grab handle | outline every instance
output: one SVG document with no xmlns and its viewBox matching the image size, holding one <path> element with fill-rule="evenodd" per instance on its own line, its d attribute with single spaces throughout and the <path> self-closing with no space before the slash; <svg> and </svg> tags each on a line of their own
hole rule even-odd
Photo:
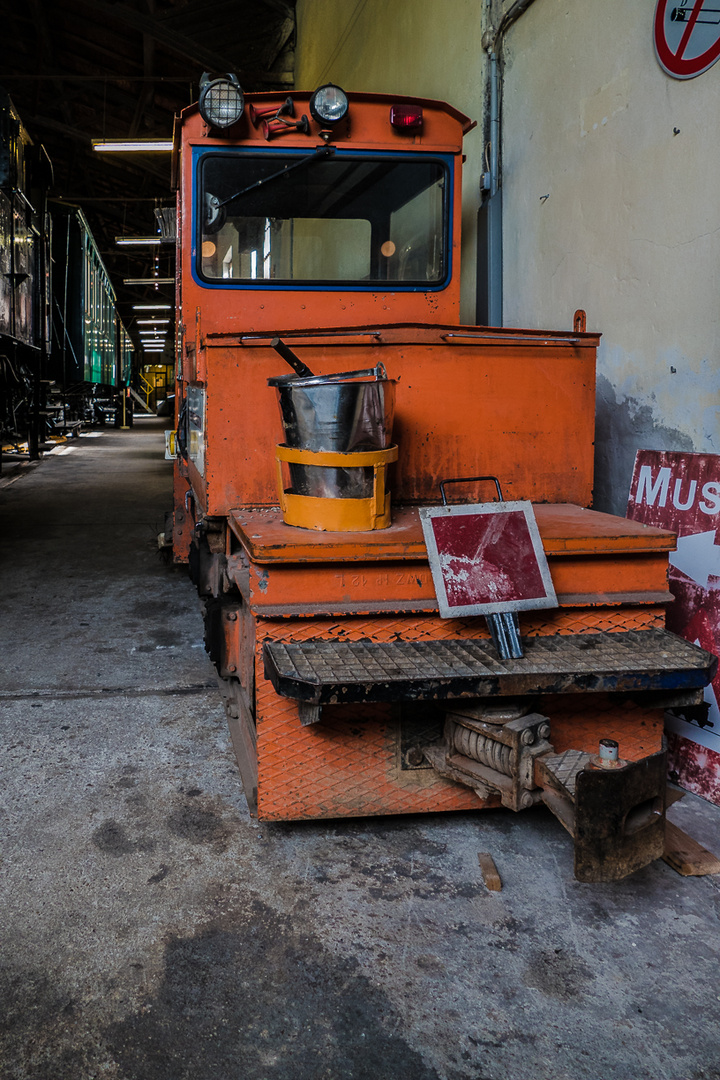
<svg viewBox="0 0 720 1080">
<path fill-rule="evenodd" d="M 443 505 L 448 506 L 445 490 L 445 486 L 452 483 L 466 483 L 484 481 L 493 481 L 495 485 L 499 501 L 503 501 L 502 489 L 499 481 L 497 477 L 490 475 L 478 476 L 454 478 L 442 480 L 439 484 Z"/>
</svg>

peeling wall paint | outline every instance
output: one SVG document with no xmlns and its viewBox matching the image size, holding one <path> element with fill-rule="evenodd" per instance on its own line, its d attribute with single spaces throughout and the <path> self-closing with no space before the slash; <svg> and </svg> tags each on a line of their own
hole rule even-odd
<svg viewBox="0 0 720 1080">
<path fill-rule="evenodd" d="M 653 407 L 637 397 L 622 395 L 605 375 L 598 375 L 596 397 L 596 428 L 594 505 L 596 509 L 625 516 L 629 486 L 633 471 L 637 448 L 693 452 L 692 438 L 678 430 L 674 430 L 659 423 Z"/>
</svg>

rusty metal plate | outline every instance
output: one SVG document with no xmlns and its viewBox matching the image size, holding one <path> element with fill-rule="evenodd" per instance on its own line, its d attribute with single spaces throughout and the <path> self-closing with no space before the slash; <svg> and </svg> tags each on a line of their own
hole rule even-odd
<svg viewBox="0 0 720 1080">
<path fill-rule="evenodd" d="M 665 815 L 664 796 L 667 772 L 667 753 L 661 752 L 617 770 L 583 770 L 577 775 L 575 801 L 575 877 L 582 882 L 603 882 L 619 880 L 663 856 L 665 837 Z"/>
<path fill-rule="evenodd" d="M 500 660 L 491 643 L 483 640 L 405 641 L 388 642 L 336 641 L 317 638 L 302 642 L 266 642 L 263 651 L 265 674 L 280 695 L 317 704 L 413 700 L 439 700 L 459 697 L 546 693 L 609 692 L 636 692 L 703 687 L 715 676 L 718 657 L 664 630 L 651 629 L 621 633 L 523 638 L 525 655 L 520 659 Z"/>
</svg>

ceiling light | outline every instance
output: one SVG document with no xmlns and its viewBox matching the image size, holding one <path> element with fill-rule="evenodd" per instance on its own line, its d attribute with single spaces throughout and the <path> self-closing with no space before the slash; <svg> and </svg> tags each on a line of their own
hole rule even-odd
<svg viewBox="0 0 720 1080">
<path fill-rule="evenodd" d="M 163 241 L 162 237 L 158 236 L 138 237 L 127 236 L 125 237 L 115 237 L 116 244 L 120 246 L 126 246 L 135 245 L 137 246 L 160 245 Z"/>
<path fill-rule="evenodd" d="M 97 140 L 93 139 L 92 144 L 93 150 L 101 152 L 171 152 L 173 148 L 173 140 L 153 139 L 135 139 L 127 140 L 117 139 Z"/>
<path fill-rule="evenodd" d="M 136 319 L 137 325 L 146 325 L 157 326 L 166 325 L 170 323 L 170 318 L 157 319 L 159 318 L 151 318 L 149 319 Z"/>
<path fill-rule="evenodd" d="M 132 305 L 132 310 L 139 311 L 162 310 L 172 310 L 172 304 L 153 304 L 147 303 L 145 304 L 136 304 Z"/>
</svg>

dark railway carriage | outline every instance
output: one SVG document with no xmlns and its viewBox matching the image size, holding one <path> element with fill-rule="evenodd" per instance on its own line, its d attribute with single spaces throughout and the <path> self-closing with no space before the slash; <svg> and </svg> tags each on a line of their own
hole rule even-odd
<svg viewBox="0 0 720 1080">
<path fill-rule="evenodd" d="M 16 447 L 27 441 L 31 458 L 37 455 L 46 436 L 84 422 L 101 422 L 118 415 L 118 390 L 129 385 L 134 351 L 132 341 L 117 316 L 115 294 L 86 220 L 79 209 L 54 205 L 51 214 L 47 202 L 52 179 L 51 165 L 42 147 L 34 145 L 5 91 L 0 90 L 0 436 L 5 444 Z"/>
<path fill-rule="evenodd" d="M 66 420 L 103 422 L 109 412 L 115 415 L 117 390 L 129 384 L 132 365 L 132 341 L 117 317 L 115 293 L 87 222 L 80 209 L 55 206 L 53 210 L 53 240 L 52 245 L 54 273 L 52 326 L 51 373 L 63 400 Z"/>
<path fill-rule="evenodd" d="M 41 426 L 40 405 L 41 383 L 46 365 L 49 342 L 50 266 L 49 251 L 50 224 L 47 212 L 47 194 L 51 180 L 51 166 L 44 149 L 32 141 L 6 92 L 0 88 L 0 433 L 4 442 L 27 438 L 36 450 Z"/>
</svg>

